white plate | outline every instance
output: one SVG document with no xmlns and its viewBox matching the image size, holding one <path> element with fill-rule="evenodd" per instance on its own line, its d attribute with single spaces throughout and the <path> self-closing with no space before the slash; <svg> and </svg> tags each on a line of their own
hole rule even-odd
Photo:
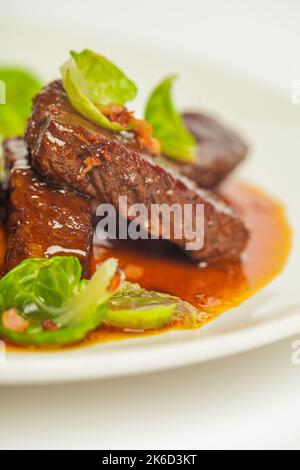
<svg viewBox="0 0 300 470">
<path fill-rule="evenodd" d="M 143 97 L 159 78 L 171 73 L 178 73 L 181 79 L 177 87 L 179 105 L 207 109 L 239 127 L 252 144 L 252 156 L 242 170 L 243 175 L 275 194 L 286 204 L 295 234 L 293 251 L 284 274 L 261 292 L 238 308 L 226 313 L 201 330 L 172 332 L 152 337 L 141 338 L 103 344 L 63 352 L 47 353 L 8 353 L 6 364 L 0 365 L 0 384 L 55 382 L 110 377 L 170 368 L 218 358 L 264 345 L 300 332 L 299 260 L 300 256 L 299 232 L 300 199 L 299 194 L 300 153 L 300 107 L 290 103 L 289 99 L 252 82 L 242 79 L 216 67 L 189 62 L 183 58 L 171 56 L 165 52 L 143 48 L 138 45 L 101 36 L 93 37 L 69 31 L 49 31 L 23 27 L 13 28 L 6 24 L 0 26 L 0 44 L 6 44 L 5 51 L 1 51 L 0 62 L 23 63 L 35 68 L 47 81 L 58 76 L 58 67 L 66 59 L 68 50 L 88 47 L 102 52 L 119 64 L 142 86 L 138 107 L 142 104 Z"/>
</svg>

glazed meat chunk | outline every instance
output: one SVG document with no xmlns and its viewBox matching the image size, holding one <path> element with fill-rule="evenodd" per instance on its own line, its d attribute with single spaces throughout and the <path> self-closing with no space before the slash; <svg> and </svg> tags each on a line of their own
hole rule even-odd
<svg viewBox="0 0 300 470">
<path fill-rule="evenodd" d="M 211 192 L 196 187 L 191 181 L 156 163 L 154 159 L 139 147 L 131 133 L 113 133 L 94 125 L 79 115 L 72 107 L 60 81 L 56 81 L 48 85 L 35 99 L 33 110 L 27 129 L 26 138 L 32 158 L 32 164 L 36 171 L 53 184 L 69 188 L 104 203 L 108 203 L 119 209 L 119 196 L 127 198 L 128 206 L 142 203 L 150 214 L 152 204 L 160 205 L 166 203 L 169 207 L 177 203 L 182 209 L 186 205 L 190 205 L 194 208 L 198 205 L 204 205 L 204 245 L 188 253 L 194 260 L 206 262 L 238 258 L 247 243 L 248 232 L 237 213 Z M 185 250 L 189 241 L 183 233 L 181 238 L 172 237 L 171 241 Z M 189 223 L 194 229 L 197 225 L 194 210 Z M 145 228 L 151 235 L 154 229 L 149 219 Z M 158 231 L 161 238 L 165 238 L 164 228 L 160 226 Z M 174 221 L 171 222 L 170 234 L 174 233 Z M 130 213 L 121 213 L 130 220 Z"/>
<path fill-rule="evenodd" d="M 10 191 L 8 221 L 8 245 L 4 270 L 8 271 L 25 259 L 35 257 L 49 257 L 55 255 L 73 255 L 78 257 L 82 265 L 84 277 L 89 277 L 92 245 L 92 218 L 90 201 L 68 190 L 54 188 L 47 185 L 26 162 L 26 146 L 24 141 L 9 139 L 4 144 L 4 157 L 7 163 L 12 162 L 11 167 L 17 166 L 11 169 L 10 184 Z M 22 153 L 23 159 L 19 158 Z"/>
</svg>

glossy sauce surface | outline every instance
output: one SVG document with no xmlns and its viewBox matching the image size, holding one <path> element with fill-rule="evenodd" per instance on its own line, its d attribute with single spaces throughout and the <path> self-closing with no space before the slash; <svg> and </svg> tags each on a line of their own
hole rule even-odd
<svg viewBox="0 0 300 470">
<path fill-rule="evenodd" d="M 189 302 L 205 313 L 202 324 L 212 320 L 221 313 L 229 309 L 237 306 L 267 284 L 282 271 L 288 256 L 291 244 L 291 232 L 282 206 L 268 195 L 255 187 L 247 184 L 229 182 L 222 189 L 222 196 L 238 209 L 250 232 L 250 241 L 247 248 L 239 262 L 200 267 L 165 242 L 147 241 L 140 243 L 129 241 L 119 242 L 108 247 L 100 246 L 94 246 L 94 269 L 103 261 L 112 256 L 118 258 L 121 268 L 125 271 L 127 280 L 138 283 L 146 289 L 165 292 L 179 297 Z M 150 333 L 128 333 L 110 330 L 101 326 L 97 331 L 91 333 L 82 345 L 132 337 Z M 0 241 L 2 258 L 5 248 L 4 236 L 2 232 Z M 180 328 L 180 323 L 172 327 Z M 19 351 L 23 348 L 12 348 Z"/>
<path fill-rule="evenodd" d="M 95 259 L 96 265 L 112 256 L 118 258 L 121 266 L 124 270 L 129 281 L 137 282 L 147 289 L 165 292 L 179 297 L 189 302 L 205 313 L 202 324 L 206 323 L 227 310 L 237 306 L 267 284 L 282 271 L 288 256 L 291 244 L 291 232 L 282 205 L 259 189 L 247 184 L 230 182 L 222 187 L 222 196 L 237 209 L 250 231 L 250 241 L 239 262 L 200 267 L 185 256 L 167 245 L 163 245 L 159 242 L 151 242 L 139 243 L 126 241 L 111 247 L 95 247 Z M 133 336 L 129 333 L 121 333 L 102 329 L 92 334 L 90 339 L 94 341 L 105 341 Z"/>
</svg>

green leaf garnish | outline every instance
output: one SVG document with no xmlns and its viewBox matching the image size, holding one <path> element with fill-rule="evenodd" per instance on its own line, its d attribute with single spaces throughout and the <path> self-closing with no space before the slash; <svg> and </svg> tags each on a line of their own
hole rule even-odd
<svg viewBox="0 0 300 470">
<path fill-rule="evenodd" d="M 103 263 L 89 282 L 81 279 L 82 269 L 79 260 L 75 257 L 54 257 L 50 259 L 28 259 L 9 272 L 0 282 L 0 306 L 1 312 L 0 335 L 17 343 L 34 345 L 41 344 L 67 344 L 79 341 L 100 324 L 106 312 L 106 302 L 116 291 L 118 287 L 112 288 L 111 283 L 117 272 L 118 266 L 116 259 L 110 259 Z M 6 328 L 3 322 L 4 316 L 11 308 L 29 324 L 23 333 Z M 58 327 L 48 332 L 44 327 L 46 323 Z"/>
<path fill-rule="evenodd" d="M 112 297 L 108 304 L 108 308 L 105 315 L 105 320 L 108 325 L 122 329 L 139 330 L 145 330 L 161 328 L 170 322 L 176 308 L 176 304 L 168 299 L 164 299 L 159 296 L 149 292 L 149 293 L 143 295 L 125 294 Z"/>
<path fill-rule="evenodd" d="M 121 131 L 127 129 L 132 128 L 133 124 L 127 126 L 123 126 L 116 122 L 111 122 L 100 110 L 97 106 L 118 105 L 123 105 L 127 102 L 132 100 L 136 97 L 137 91 L 136 85 L 116 66 L 106 58 L 89 50 L 85 50 L 79 53 L 71 51 L 71 57 L 61 68 L 63 84 L 72 105 L 78 112 L 93 122 L 105 128 L 116 131 Z"/>
<path fill-rule="evenodd" d="M 173 82 L 177 77 L 171 76 L 161 82 L 153 91 L 147 103 L 145 113 L 145 119 L 152 125 L 155 137 L 160 141 L 163 153 L 176 160 L 186 162 L 194 162 L 196 158 L 196 140 L 186 127 L 180 115 L 176 110 L 173 102 L 171 94 Z"/>
<path fill-rule="evenodd" d="M 0 80 L 4 82 L 5 86 L 6 96 L 5 104 L 0 104 L 0 138 L 6 138 L 12 136 L 18 136 L 23 135 L 28 117 L 31 110 L 31 101 L 33 96 L 39 92 L 41 88 L 41 84 L 39 80 L 35 75 L 28 71 L 20 68 L 2 67 L 0 70 Z"/>
<path fill-rule="evenodd" d="M 125 281 L 117 294 L 110 298 L 107 304 L 107 310 L 103 321 L 108 325 L 125 330 L 146 330 L 162 328 L 167 325 L 172 321 L 181 321 L 185 327 L 193 327 L 200 321 L 201 313 L 195 308 L 187 302 L 183 301 L 179 298 L 162 293 L 153 291 L 148 291 L 140 287 L 139 284 L 134 284 Z"/>
<path fill-rule="evenodd" d="M 109 325 L 126 330 L 145 330 L 162 328 L 171 321 L 176 305 L 171 303 L 163 303 L 162 300 L 156 301 L 151 297 L 138 298 L 140 297 L 127 296 L 129 297 L 121 297 L 114 299 L 110 302 L 110 306 L 105 315 L 105 319 Z"/>
<path fill-rule="evenodd" d="M 103 322 L 108 326 L 124 330 L 148 330 L 161 328 L 173 322 L 179 322 L 183 327 L 192 328 L 198 325 L 202 318 L 202 313 L 188 303 L 176 297 L 157 292 L 145 290 L 138 285 L 123 281 L 118 270 L 118 262 L 112 258 L 104 262 L 99 268 L 90 281 L 81 278 L 82 269 L 78 258 L 71 257 L 54 257 L 50 259 L 26 259 L 0 280 L 0 336 L 18 344 L 29 345 L 72 344 L 84 339 L 87 334 L 95 329 Z"/>
</svg>

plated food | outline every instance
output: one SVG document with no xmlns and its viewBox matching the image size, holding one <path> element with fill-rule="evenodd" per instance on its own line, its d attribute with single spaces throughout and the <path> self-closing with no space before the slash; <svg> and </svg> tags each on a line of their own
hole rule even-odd
<svg viewBox="0 0 300 470">
<path fill-rule="evenodd" d="M 234 168 L 246 158 L 247 146 L 236 133 L 214 119 L 197 112 L 178 113 L 171 97 L 172 77 L 163 80 L 150 95 L 143 119 L 135 117 L 125 104 L 136 96 L 136 86 L 110 61 L 90 51 L 74 53 L 61 69 L 62 80 L 56 80 L 45 86 L 35 97 L 24 135 L 13 128 L 2 132 L 5 169 L 2 187 L 2 205 L 4 209 L 3 233 L 7 235 L 7 242 L 3 242 L 3 276 L 0 282 L 1 316 L 0 333 L 2 338 L 12 344 L 37 346 L 86 344 L 90 342 L 161 331 L 172 328 L 197 328 L 227 309 L 240 303 L 273 278 L 282 268 L 289 250 L 290 233 L 282 208 L 264 193 L 250 186 L 224 181 Z M 105 237 L 96 230 L 100 227 L 106 227 Z"/>
</svg>

